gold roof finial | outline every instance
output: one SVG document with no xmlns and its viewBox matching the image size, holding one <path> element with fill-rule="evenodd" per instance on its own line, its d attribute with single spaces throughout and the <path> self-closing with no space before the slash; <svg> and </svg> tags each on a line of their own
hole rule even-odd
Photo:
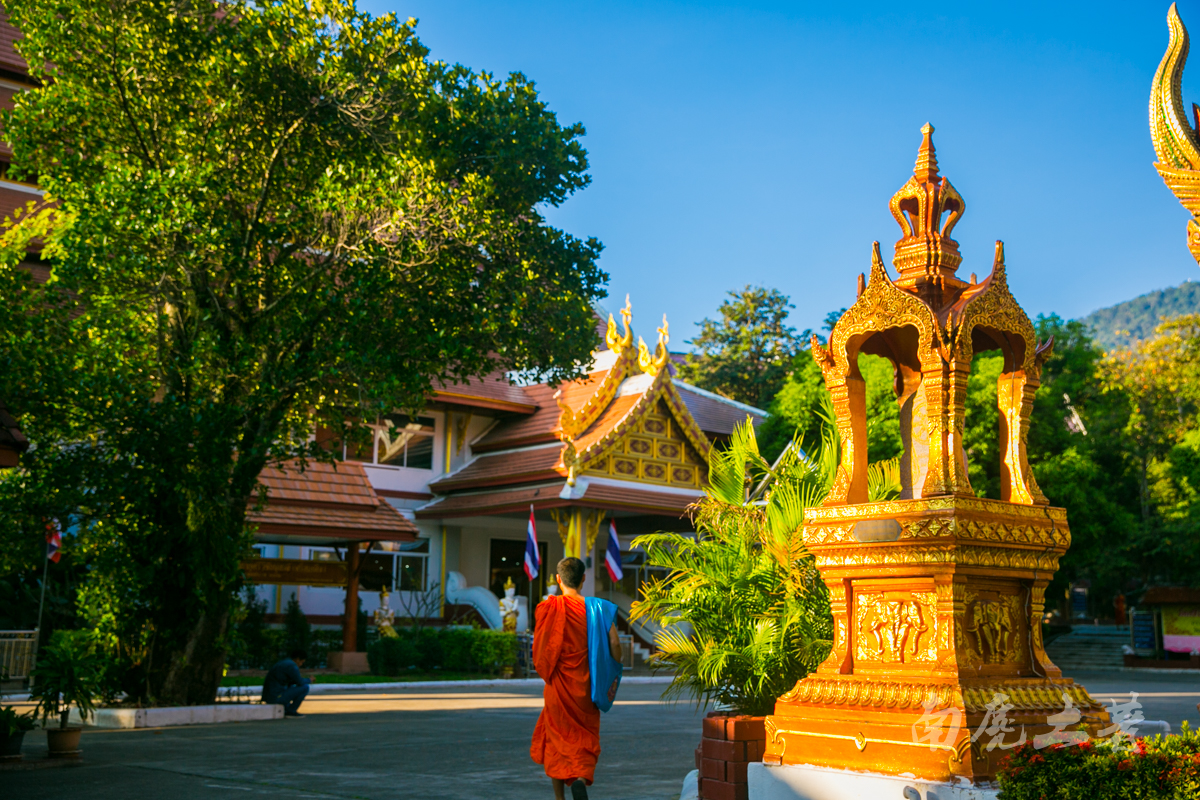
<svg viewBox="0 0 1200 800">
<path fill-rule="evenodd" d="M 669 342 L 669 329 L 666 316 L 664 313 L 662 326 L 657 329 L 659 336 L 653 357 L 651 355 L 648 347 L 639 336 L 639 366 L 641 371 L 653 377 L 657 376 L 666 364 L 670 357 L 667 346 Z"/>
<path fill-rule="evenodd" d="M 889 206 L 904 235 L 896 244 L 894 263 L 900 274 L 896 285 L 920 296 L 932 307 L 939 308 L 967 284 L 956 277 L 955 272 L 962 260 L 957 243 L 949 236 L 965 210 L 965 202 L 948 180 L 939 174 L 935 148 L 932 141 L 933 126 L 927 123 L 920 129 L 923 135 L 912 177 L 891 199 Z"/>
<path fill-rule="evenodd" d="M 935 148 L 932 141 L 933 126 L 927 122 L 921 129 L 923 140 L 919 150 L 913 176 L 921 183 L 936 183 L 940 181 Z"/>
<path fill-rule="evenodd" d="M 631 305 L 629 295 L 627 294 L 625 307 L 620 310 L 624 327 L 624 335 L 619 334 L 613 314 L 609 314 L 606 336 L 606 343 L 610 350 L 620 352 L 632 345 L 631 316 Z"/>
</svg>

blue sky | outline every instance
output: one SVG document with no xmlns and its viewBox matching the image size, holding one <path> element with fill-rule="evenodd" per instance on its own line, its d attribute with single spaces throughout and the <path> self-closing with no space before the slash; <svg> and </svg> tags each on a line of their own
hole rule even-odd
<svg viewBox="0 0 1200 800">
<path fill-rule="evenodd" d="M 911 176 L 923 122 L 932 122 L 941 170 L 966 199 L 966 213 L 954 233 L 965 259 L 959 275 L 988 273 L 995 239 L 1004 239 L 1011 287 L 1027 311 L 1075 317 L 1155 289 L 1200 277 L 1184 241 L 1187 216 L 1155 173 L 1147 120 L 1150 81 L 1167 44 L 1167 2 L 835 3 L 507 2 L 462 0 L 373 0 L 362 8 L 419 18 L 418 33 L 436 58 L 498 73 L 520 71 L 532 78 L 562 123 L 584 122 L 593 183 L 547 216 L 555 224 L 578 236 L 596 236 L 606 245 L 601 264 L 608 273 L 611 310 L 632 295 L 635 329 L 648 336 L 665 311 L 672 326 L 672 349 L 684 349 L 700 318 L 713 315 L 727 291 L 748 283 L 778 288 L 792 297 L 794 326 L 819 328 L 826 312 L 853 303 L 857 273 L 869 270 L 871 242 L 879 239 L 888 264 L 899 229 L 886 208 L 889 198 Z M 1184 86 L 1187 102 L 1200 101 L 1200 57 L 1195 46 Z M 1182 20 L 1200 37 L 1200 0 L 1179 3 Z"/>
</svg>

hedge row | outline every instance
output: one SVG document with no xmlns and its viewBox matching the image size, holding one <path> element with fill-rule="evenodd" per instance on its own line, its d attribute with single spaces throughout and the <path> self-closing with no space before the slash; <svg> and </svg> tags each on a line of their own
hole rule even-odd
<svg viewBox="0 0 1200 800">
<path fill-rule="evenodd" d="M 1139 739 L 1131 743 L 1126 739 L 1097 739 L 1074 746 L 1056 746 L 1036 751 L 1028 742 L 1004 759 L 999 772 L 1000 800 L 1124 800 L 1131 797 L 1140 800 L 1195 800 L 1200 797 L 1200 734 L 1192 730 L 1185 720 L 1178 735 Z"/>
<path fill-rule="evenodd" d="M 369 666 L 372 674 L 391 676 L 399 675 L 411 670 L 497 673 L 504 668 L 516 665 L 518 649 L 517 635 L 501 631 L 460 628 L 425 628 L 417 631 L 399 630 L 397 638 L 381 638 L 370 645 L 367 650 Z"/>
</svg>

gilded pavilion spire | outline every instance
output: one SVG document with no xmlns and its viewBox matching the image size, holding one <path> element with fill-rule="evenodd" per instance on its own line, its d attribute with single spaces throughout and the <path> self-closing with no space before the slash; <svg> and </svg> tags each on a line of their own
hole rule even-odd
<svg viewBox="0 0 1200 800">
<path fill-rule="evenodd" d="M 919 149 L 913 176 L 891 199 L 889 206 L 904 234 L 895 246 L 895 264 L 900 274 L 896 285 L 918 295 L 936 310 L 953 301 L 967 284 L 956 277 L 955 273 L 962 260 L 957 242 L 949 236 L 965 209 L 965 202 L 948 180 L 939 174 L 935 148 L 932 141 L 933 126 L 927 123 L 922 128 L 923 139 Z"/>
</svg>

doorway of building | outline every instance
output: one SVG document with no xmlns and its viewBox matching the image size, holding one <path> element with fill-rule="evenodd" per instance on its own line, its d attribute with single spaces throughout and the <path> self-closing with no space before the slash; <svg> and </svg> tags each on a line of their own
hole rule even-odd
<svg viewBox="0 0 1200 800">
<path fill-rule="evenodd" d="M 529 581 L 524 570 L 525 541 L 492 539 L 490 549 L 489 589 L 499 598 L 504 597 L 504 585 L 510 577 L 516 585 L 517 597 L 529 597 Z M 546 545 L 543 541 L 538 543 L 542 564 L 539 575 L 534 581 L 533 607 L 544 594 L 548 572 L 553 573 L 553 566 L 547 564 Z"/>
</svg>

